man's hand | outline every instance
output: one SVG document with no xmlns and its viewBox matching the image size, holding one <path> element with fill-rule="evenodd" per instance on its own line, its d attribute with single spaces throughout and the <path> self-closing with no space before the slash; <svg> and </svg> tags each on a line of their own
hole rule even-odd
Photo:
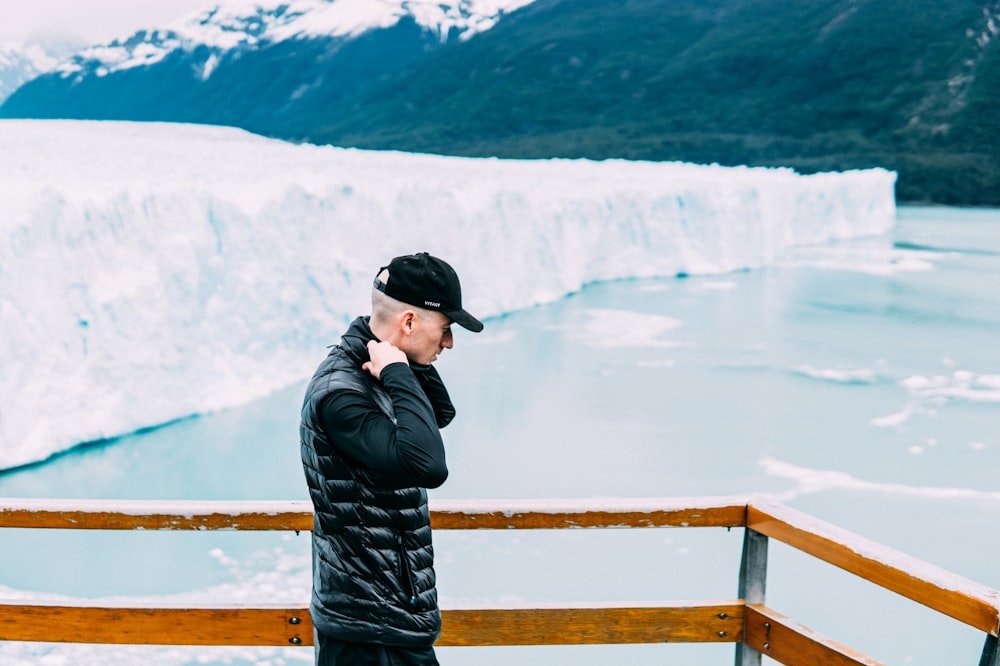
<svg viewBox="0 0 1000 666">
<path fill-rule="evenodd" d="M 367 347 L 371 360 L 362 364 L 362 369 L 369 372 L 375 379 L 380 379 L 380 375 L 383 368 L 392 363 L 401 362 L 408 364 L 408 360 L 404 352 L 399 349 L 388 342 L 377 342 L 373 340 L 368 342 Z"/>
</svg>

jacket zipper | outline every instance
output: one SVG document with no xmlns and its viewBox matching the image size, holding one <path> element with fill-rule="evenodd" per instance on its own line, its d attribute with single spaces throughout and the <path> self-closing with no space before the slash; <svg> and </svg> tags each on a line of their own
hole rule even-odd
<svg viewBox="0 0 1000 666">
<path fill-rule="evenodd" d="M 402 535 L 397 534 L 396 539 L 400 561 L 402 582 L 404 587 L 404 591 L 408 597 L 408 602 L 411 607 L 415 608 L 416 602 L 415 587 L 409 562 L 404 544 Z"/>
</svg>

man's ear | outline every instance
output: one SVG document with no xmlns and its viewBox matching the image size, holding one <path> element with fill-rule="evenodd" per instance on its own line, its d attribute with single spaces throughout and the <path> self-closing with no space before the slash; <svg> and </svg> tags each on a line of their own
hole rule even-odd
<svg viewBox="0 0 1000 666">
<path fill-rule="evenodd" d="M 416 315 L 412 310 L 404 310 L 400 319 L 400 328 L 404 335 L 410 335 L 413 331 Z"/>
</svg>

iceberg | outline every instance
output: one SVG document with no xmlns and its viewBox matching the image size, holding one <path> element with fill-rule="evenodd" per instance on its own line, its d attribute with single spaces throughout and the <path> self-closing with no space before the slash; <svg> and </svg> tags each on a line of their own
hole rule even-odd
<svg viewBox="0 0 1000 666">
<path fill-rule="evenodd" d="M 230 128 L 159 123 L 0 120 L 0 126 L 0 452 L 0 469 L 39 461 L 82 442 L 105 439 L 189 416 L 242 404 L 305 379 L 351 318 L 367 310 L 369 285 L 377 269 L 399 254 L 425 250 L 449 260 L 461 275 L 467 308 L 483 318 L 556 300 L 594 281 L 689 274 L 710 275 L 769 265 L 792 247 L 887 232 L 895 223 L 894 173 L 879 169 L 803 176 L 789 169 L 645 162 L 466 158 L 295 145 Z"/>
</svg>

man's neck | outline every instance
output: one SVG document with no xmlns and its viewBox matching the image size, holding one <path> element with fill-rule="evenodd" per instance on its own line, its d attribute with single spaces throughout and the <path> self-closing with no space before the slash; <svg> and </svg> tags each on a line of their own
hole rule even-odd
<svg viewBox="0 0 1000 666">
<path fill-rule="evenodd" d="M 396 345 L 398 341 L 393 338 L 394 328 L 391 323 L 381 322 L 376 322 L 373 318 L 369 318 L 369 328 L 378 341 L 390 342 L 391 344 Z"/>
</svg>

